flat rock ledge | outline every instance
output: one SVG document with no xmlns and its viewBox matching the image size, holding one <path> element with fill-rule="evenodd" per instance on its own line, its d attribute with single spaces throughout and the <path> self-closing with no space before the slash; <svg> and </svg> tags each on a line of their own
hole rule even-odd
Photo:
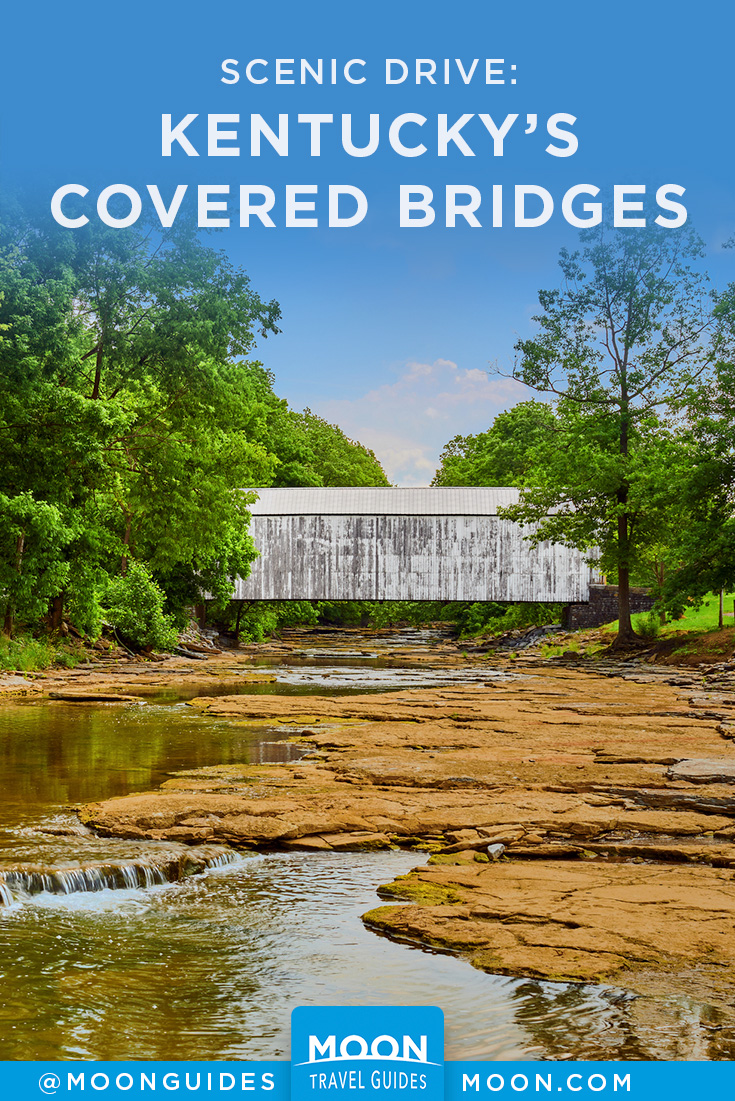
<svg viewBox="0 0 735 1101">
<path fill-rule="evenodd" d="M 368 926 L 396 938 L 465 955 L 475 967 L 488 972 L 560 981 L 611 983 L 641 993 L 650 993 L 655 978 L 657 992 L 691 996 L 693 972 L 708 1001 L 735 1018 L 732 993 L 735 929 L 732 922 L 735 891 L 732 872 L 705 867 L 665 867 L 650 865 L 513 861 L 457 867 L 423 867 L 378 889 L 382 898 L 411 902 L 374 908 L 362 917 Z"/>
<path fill-rule="evenodd" d="M 346 850 L 403 847 L 430 853 L 430 863 L 380 889 L 385 904 L 366 913 L 365 923 L 382 934 L 464 955 L 484 971 L 553 980 L 610 983 L 641 993 L 684 994 L 735 1015 L 735 746 L 721 728 L 735 722 L 735 692 L 725 684 L 713 711 L 710 690 L 693 697 L 691 676 L 678 685 L 652 673 L 638 681 L 556 667 L 507 680 L 353 697 L 208 696 L 190 701 L 195 709 L 252 730 L 275 729 L 303 747 L 303 759 L 287 764 L 218 766 L 179 773 L 156 790 L 84 806 L 81 819 L 103 835 L 259 848 Z"/>
</svg>

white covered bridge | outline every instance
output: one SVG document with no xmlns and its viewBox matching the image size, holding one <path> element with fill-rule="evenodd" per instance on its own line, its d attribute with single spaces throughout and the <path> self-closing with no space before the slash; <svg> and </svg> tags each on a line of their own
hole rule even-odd
<svg viewBox="0 0 735 1101">
<path fill-rule="evenodd" d="M 260 553 L 247 579 L 237 578 L 235 600 L 500 601 L 586 603 L 594 576 L 582 552 L 546 541 L 533 548 L 518 524 L 498 517 L 498 508 L 518 501 L 516 488 L 286 488 L 257 490 L 258 499 L 251 507 L 251 534 Z"/>
</svg>

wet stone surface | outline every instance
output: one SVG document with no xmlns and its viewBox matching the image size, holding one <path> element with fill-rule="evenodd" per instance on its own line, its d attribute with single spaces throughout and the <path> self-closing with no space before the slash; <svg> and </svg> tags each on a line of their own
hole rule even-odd
<svg viewBox="0 0 735 1101">
<path fill-rule="evenodd" d="M 0 823 L 0 958 L 16 962 L 2 974 L 2 1014 L 17 1015 L 18 1030 L 7 1030 L 6 1057 L 154 1058 L 175 1048 L 178 1058 L 262 1057 L 284 1055 L 290 990 L 296 1002 L 366 1000 L 389 1001 L 442 1004 L 449 1023 L 448 1058 L 732 1058 L 735 1048 L 732 911 L 735 907 L 735 794 L 731 780 L 735 749 L 723 730 L 735 716 L 733 672 L 717 673 L 717 701 L 703 674 L 602 663 L 592 671 L 520 660 L 466 658 L 439 633 L 369 636 L 295 636 L 265 653 L 252 651 L 158 669 L 91 670 L 66 682 L 35 681 L 28 693 L 126 694 L 144 702 L 6 702 L 0 712 L 0 757 L 8 791 Z M 81 876 L 82 890 L 7 891 L 11 865 L 16 874 L 54 874 L 62 888 Z M 36 1013 L 21 1011 L 21 987 L 41 984 Z M 203 855 L 223 848 L 236 862 L 209 868 Z M 114 1039 L 126 1020 L 128 1051 Z"/>
</svg>

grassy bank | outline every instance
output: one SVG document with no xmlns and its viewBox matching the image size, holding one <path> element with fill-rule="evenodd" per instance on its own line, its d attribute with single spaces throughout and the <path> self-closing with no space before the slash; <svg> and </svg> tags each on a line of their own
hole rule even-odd
<svg viewBox="0 0 735 1101">
<path fill-rule="evenodd" d="M 650 660 L 665 664 L 694 665 L 721 662 L 730 658 L 735 650 L 735 617 L 733 613 L 734 593 L 726 593 L 724 603 L 724 627 L 719 629 L 719 594 L 711 594 L 699 607 L 689 606 L 681 618 L 661 625 L 658 613 L 652 612 L 632 616 L 632 623 Z M 591 658 L 606 653 L 618 630 L 618 620 L 597 629 L 577 632 L 562 639 L 556 638 L 541 646 L 542 655 L 548 658 L 570 653 L 579 653 Z"/>
<path fill-rule="evenodd" d="M 0 671 L 28 672 L 42 670 L 55 666 L 66 668 L 73 668 L 85 659 L 85 652 L 82 646 L 77 642 L 57 641 L 42 637 L 36 638 L 29 634 L 22 634 L 12 639 L 0 633 Z"/>
</svg>

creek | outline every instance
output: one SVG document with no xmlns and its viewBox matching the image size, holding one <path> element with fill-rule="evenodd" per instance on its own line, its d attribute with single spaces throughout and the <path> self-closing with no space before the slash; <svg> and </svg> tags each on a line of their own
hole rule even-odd
<svg viewBox="0 0 735 1101">
<path fill-rule="evenodd" d="M 711 1058 L 699 1010 L 685 1006 L 654 1021 L 638 1012 L 639 1000 L 612 988 L 499 977 L 476 972 L 463 960 L 383 938 L 363 927 L 359 915 L 378 904 L 375 888 L 427 859 L 417 852 L 280 852 L 233 854 L 208 845 L 195 875 L 185 875 L 192 850 L 168 843 L 117 841 L 96 837 L 77 822 L 73 807 L 89 801 L 154 788 L 177 771 L 218 763 L 288 761 L 305 752 L 278 731 L 230 724 L 194 712 L 182 698 L 166 692 L 141 704 L 4 703 L 0 708 L 0 878 L 0 1059 L 235 1059 L 288 1058 L 289 1011 L 299 1004 L 437 1004 L 445 1010 L 447 1059 Z M 241 691 L 300 693 L 387 691 L 489 677 L 488 668 L 442 669 L 440 659 L 422 666 L 388 656 L 407 636 L 339 648 L 337 632 L 296 656 L 258 664 L 276 673 L 276 684 L 244 684 Z M 431 645 L 430 632 L 409 634 L 412 645 Z"/>
</svg>

